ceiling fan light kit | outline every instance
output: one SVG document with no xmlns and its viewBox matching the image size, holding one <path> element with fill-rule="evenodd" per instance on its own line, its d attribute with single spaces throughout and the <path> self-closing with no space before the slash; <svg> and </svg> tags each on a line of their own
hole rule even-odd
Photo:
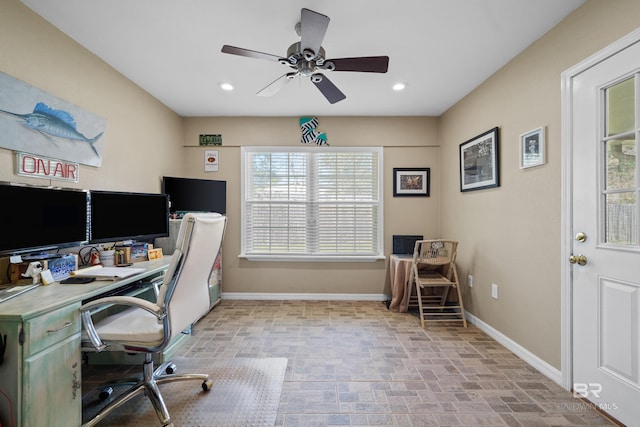
<svg viewBox="0 0 640 427">
<path fill-rule="evenodd" d="M 300 37 L 300 41 L 292 44 L 288 49 L 286 57 L 279 56 L 228 45 L 223 45 L 221 52 L 256 59 L 263 59 L 278 62 L 293 69 L 295 71 L 286 73 L 268 85 L 257 93 L 258 96 L 271 96 L 278 92 L 286 83 L 299 76 L 308 77 L 311 81 L 331 104 L 341 101 L 347 97 L 321 71 L 346 71 L 355 72 L 386 73 L 388 69 L 389 56 L 382 56 L 326 59 L 325 49 L 321 46 L 330 20 L 326 15 L 304 8 L 301 11 L 301 20 L 295 27 L 296 32 Z"/>
</svg>

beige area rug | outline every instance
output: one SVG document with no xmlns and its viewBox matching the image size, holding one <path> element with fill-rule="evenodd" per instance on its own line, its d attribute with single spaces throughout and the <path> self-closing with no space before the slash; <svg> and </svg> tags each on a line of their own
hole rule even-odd
<svg viewBox="0 0 640 427">
<path fill-rule="evenodd" d="M 175 426 L 200 426 L 204 427 L 223 426 L 274 426 L 280 400 L 287 363 L 287 358 L 268 358 L 254 359 L 250 358 L 228 359 L 176 358 L 172 361 L 178 366 L 177 373 L 208 373 L 213 381 L 211 391 L 203 392 L 200 380 L 175 382 L 161 385 L 160 389 Z M 159 426 L 160 422 L 148 398 L 142 394 L 109 414 L 99 425 L 104 426 Z M 83 418 L 85 422 L 104 405 L 97 397 L 98 391 L 84 388 Z M 126 387 L 115 387 L 112 398 L 123 392 Z M 121 375 L 131 375 L 131 369 L 124 373 L 120 370 Z M 109 379 L 102 376 L 103 381 Z M 98 372 L 91 375 L 99 376 Z"/>
</svg>

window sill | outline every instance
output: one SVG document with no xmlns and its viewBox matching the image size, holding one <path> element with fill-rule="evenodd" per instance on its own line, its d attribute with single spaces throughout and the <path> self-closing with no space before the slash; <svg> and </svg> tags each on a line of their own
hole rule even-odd
<svg viewBox="0 0 640 427">
<path fill-rule="evenodd" d="M 370 256 L 314 256 L 306 255 L 302 256 L 282 255 L 250 255 L 240 254 L 237 258 L 246 259 L 249 261 L 278 262 L 359 262 L 373 262 L 386 259 L 386 257 L 374 255 Z"/>
</svg>

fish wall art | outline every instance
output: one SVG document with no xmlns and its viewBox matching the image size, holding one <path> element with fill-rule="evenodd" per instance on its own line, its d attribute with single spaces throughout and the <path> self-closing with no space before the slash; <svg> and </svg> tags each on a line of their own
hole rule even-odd
<svg viewBox="0 0 640 427">
<path fill-rule="evenodd" d="M 0 147 L 69 161 L 97 167 L 101 166 L 106 120 L 90 112 L 32 86 L 27 83 L 0 72 Z"/>
</svg>

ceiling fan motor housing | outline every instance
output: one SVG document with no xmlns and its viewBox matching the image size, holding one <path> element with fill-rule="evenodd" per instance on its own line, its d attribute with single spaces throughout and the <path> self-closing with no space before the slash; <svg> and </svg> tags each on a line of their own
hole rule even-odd
<svg viewBox="0 0 640 427">
<path fill-rule="evenodd" d="M 320 47 L 318 54 L 316 54 L 309 50 L 302 52 L 300 41 L 291 45 L 288 49 L 286 58 L 281 58 L 279 62 L 297 70 L 302 76 L 309 76 L 319 69 L 332 71 L 336 66 L 330 61 L 325 61 L 326 54 L 324 48 Z"/>
</svg>

